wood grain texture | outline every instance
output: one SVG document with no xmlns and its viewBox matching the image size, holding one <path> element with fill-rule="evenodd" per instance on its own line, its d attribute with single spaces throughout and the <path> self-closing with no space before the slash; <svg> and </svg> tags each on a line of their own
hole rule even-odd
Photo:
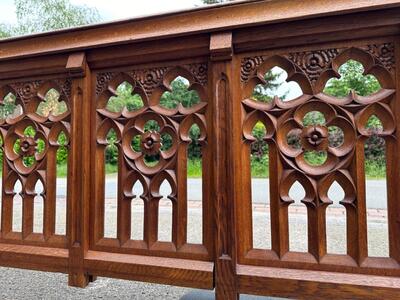
<svg viewBox="0 0 400 300">
<path fill-rule="evenodd" d="M 1 148 L 3 152 L 0 248 L 0 265 L 68 273 L 71 286 L 82 287 L 101 276 L 216 290 L 216 299 L 238 299 L 240 293 L 308 299 L 398 299 L 400 290 L 400 242 L 399 143 L 400 1 L 389 0 L 333 1 L 257 0 L 133 20 L 91 26 L 0 41 L 0 106 L 13 96 L 21 111 L 0 121 Z M 372 258 L 368 252 L 367 211 L 365 183 L 365 142 L 372 134 L 365 125 L 372 114 L 381 120 L 383 128 L 376 134 L 386 142 L 387 171 L 389 256 Z M 254 125 L 261 123 L 267 128 L 263 140 L 268 146 L 271 249 L 255 249 L 253 238 L 251 164 Z M 198 125 L 202 162 L 202 240 L 197 244 L 189 243 L 187 163 L 189 146 L 193 142 L 189 132 L 193 125 Z M 367 74 L 373 74 L 380 82 L 381 90 L 369 96 L 360 96 L 353 92 L 341 99 L 323 93 L 328 80 L 339 76 L 339 68 L 349 59 L 359 61 Z M 343 205 L 346 212 L 346 253 L 342 255 L 328 253 L 326 211 L 332 202 L 327 192 L 335 181 L 344 191 Z M 265 83 L 265 74 L 277 65 L 288 73 L 287 81 L 296 81 L 303 94 L 290 102 L 276 96 L 264 103 L 255 101 L 253 94 L 255 86 Z M 61 132 L 66 133 L 68 154 L 67 199 L 67 228 L 65 235 L 56 234 L 57 135 Z M 305 196 L 301 201 L 307 208 L 307 252 L 294 252 L 289 247 L 289 208 L 294 202 L 289 192 L 295 182 L 304 188 Z M 116 236 L 106 235 L 105 175 L 106 149 L 112 143 L 118 151 L 117 175 Z M 189 91 L 196 91 L 200 99 L 194 104 L 167 108 L 161 102 L 162 94 L 171 92 L 173 81 L 179 77 L 186 77 Z M 131 85 L 133 94 L 142 99 L 143 106 L 133 109 L 109 110 L 108 103 L 118 95 L 120 84 Z M 170 241 L 159 241 L 159 203 L 166 196 L 173 210 Z M 52 110 L 42 116 L 37 110 L 51 89 L 56 90 L 68 109 L 59 115 Z M 132 240 L 131 203 L 135 199 L 143 202 L 143 236 Z M 44 199 L 43 233 L 34 232 L 34 201 L 38 195 Z M 21 230 L 13 230 L 13 215 L 15 196 L 22 198 Z M 328 159 L 320 165 L 308 164 L 305 155 L 306 151 L 325 151 Z M 328 140 L 330 126 L 338 126 L 343 131 L 343 144 L 333 147 Z M 326 121 L 322 124 L 307 125 L 302 121 L 306 114 L 315 111 L 323 113 Z M 292 147 L 287 141 L 288 133 L 298 132 L 300 147 Z M 160 187 L 164 181 L 171 186 L 171 194 L 161 196 Z M 136 182 L 142 185 L 144 193 L 135 196 L 132 188 Z M 170 148 L 163 148 L 163 137 L 167 133 L 171 139 Z M 35 188 L 37 181 L 43 184 L 44 192 L 37 195 Z M 38 139 L 44 140 L 44 151 L 38 154 Z M 30 136 L 25 133 L 27 126 L 35 129 L 36 135 Z M 112 129 L 117 136 L 114 142 L 106 137 Z M 132 148 L 133 138 L 139 138 L 139 148 Z M 32 165 L 26 164 L 25 157 L 35 157 Z M 146 125 L 150 120 L 158 124 L 153 129 Z M 156 164 L 149 164 L 145 157 L 155 158 Z M 21 182 L 22 190 L 17 192 L 16 182 Z M 23 146 L 16 152 L 16 143 Z"/>
<path fill-rule="evenodd" d="M 130 20 L 66 30 L 55 33 L 47 33 L 2 41 L 1 46 L 0 59 L 6 59 L 19 57 L 98 47 L 108 45 L 123 44 L 129 41 L 139 41 L 169 37 L 173 37 L 202 32 L 207 32 L 219 31 L 236 28 L 253 26 L 259 24 L 278 23 L 295 20 L 350 13 L 355 12 L 400 7 L 399 0 L 362 1 L 356 0 L 349 1 L 341 0 L 333 2 L 329 0 L 310 0 L 306 1 L 288 0 L 280 0 L 266 1 L 259 1 L 242 2 L 224 7 L 212 7 L 179 13 L 175 13 L 135 20 Z M 180 25 L 176 26 L 178 20 Z M 34 39 L 34 44 L 30 41 Z"/>
<path fill-rule="evenodd" d="M 399 287 L 400 283 L 398 278 L 392 278 L 377 276 L 356 275 L 328 272 L 323 272 L 296 270 L 276 268 L 267 268 L 237 265 L 238 283 L 238 288 L 241 293 L 247 293 L 301 299 L 372 299 L 398 299 L 400 295 Z"/>
<path fill-rule="evenodd" d="M 93 251 L 89 251 L 85 258 L 85 267 L 90 273 L 95 275 L 142 281 L 181 286 L 205 289 L 213 289 L 213 272 L 214 264 L 211 262 L 205 262 L 190 260 L 146 256 L 130 255 Z"/>
</svg>

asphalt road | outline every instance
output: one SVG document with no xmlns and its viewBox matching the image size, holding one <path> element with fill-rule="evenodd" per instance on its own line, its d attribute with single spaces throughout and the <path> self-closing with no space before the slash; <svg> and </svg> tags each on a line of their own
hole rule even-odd
<svg viewBox="0 0 400 300">
<path fill-rule="evenodd" d="M 386 194 L 386 180 L 367 180 L 366 182 L 367 208 L 386 209 L 387 207 Z M 260 203 L 269 204 L 269 179 L 252 179 L 252 198 L 255 203 Z M 202 190 L 202 180 L 200 179 L 188 178 L 188 200 L 201 200 Z M 108 176 L 106 182 L 106 198 L 114 198 L 117 194 L 117 179 L 113 176 Z M 329 194 L 332 200 L 336 200 L 333 206 L 339 206 L 338 201 L 344 198 L 343 190 L 337 185 L 334 185 Z M 58 188 L 57 193 L 58 197 L 64 197 L 66 193 L 66 179 L 58 179 Z M 292 190 L 290 195 L 291 195 L 293 199 L 302 199 L 304 193 L 301 187 L 295 185 Z M 162 195 L 168 195 L 169 188 L 167 184 L 162 184 L 160 191 Z M 141 190 L 138 186 L 134 188 L 135 193 L 140 195 Z"/>
</svg>

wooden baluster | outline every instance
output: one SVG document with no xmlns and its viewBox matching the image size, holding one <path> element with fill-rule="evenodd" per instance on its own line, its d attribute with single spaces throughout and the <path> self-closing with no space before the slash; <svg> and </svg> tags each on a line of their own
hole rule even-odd
<svg viewBox="0 0 400 300">
<path fill-rule="evenodd" d="M 350 172 L 355 180 L 356 190 L 357 195 L 356 198 L 356 207 L 347 209 L 347 239 L 348 253 L 357 263 L 361 264 L 368 255 L 367 232 L 366 202 L 365 193 L 365 181 L 364 158 L 364 140 L 357 140 L 355 147 L 356 147 L 353 162 L 350 168 Z"/>
<path fill-rule="evenodd" d="M 118 207 L 117 220 L 117 236 L 120 243 L 122 245 L 130 240 L 131 222 L 131 201 L 125 199 L 123 191 L 123 184 L 124 180 L 127 176 L 127 170 L 124 161 L 123 150 L 120 148 L 118 148 L 119 153 L 118 154 L 118 175 L 117 198 Z"/>
<path fill-rule="evenodd" d="M 23 190 L 22 209 L 22 239 L 26 239 L 27 237 L 33 233 L 33 223 L 34 215 L 33 217 L 34 203 L 35 194 L 34 191 L 34 184 L 33 186 L 33 190 L 29 191 L 30 192 L 24 191 Z"/>
<path fill-rule="evenodd" d="M 177 212 L 173 214 L 173 223 L 177 228 L 173 227 L 173 231 L 176 235 L 176 244 L 177 250 L 187 243 L 187 177 L 187 151 L 188 145 L 183 143 L 178 146 L 178 157 L 176 170 L 177 184 L 177 201 Z"/>
<path fill-rule="evenodd" d="M 232 32 L 222 33 L 212 34 L 210 39 L 212 91 L 211 95 L 213 112 L 213 132 L 212 139 L 214 159 L 213 164 L 213 184 L 214 194 L 216 198 L 216 215 L 217 233 L 215 266 L 216 294 L 216 299 L 222 299 L 226 300 L 235 299 L 239 299 L 235 282 L 236 264 L 235 233 L 232 164 L 232 159 L 233 147 L 230 146 L 231 138 L 232 109 L 231 102 L 232 88 L 230 84 L 232 75 L 231 65 L 232 57 Z"/>
<path fill-rule="evenodd" d="M 280 194 L 280 190 L 281 186 L 280 181 L 283 172 L 282 163 L 280 162 L 277 145 L 271 143 L 269 146 L 270 155 L 271 159 L 270 164 L 270 169 L 275 171 L 269 173 L 270 197 L 270 207 L 271 229 L 271 246 L 273 251 L 281 258 L 289 251 L 289 237 L 288 214 L 288 206 L 281 203 Z"/>
<path fill-rule="evenodd" d="M 57 181 L 57 147 L 51 146 L 47 153 L 46 178 L 46 198 L 44 202 L 44 210 L 43 223 L 44 225 L 43 232 L 45 240 L 47 240 L 55 234 L 56 210 L 56 203 Z"/>
</svg>

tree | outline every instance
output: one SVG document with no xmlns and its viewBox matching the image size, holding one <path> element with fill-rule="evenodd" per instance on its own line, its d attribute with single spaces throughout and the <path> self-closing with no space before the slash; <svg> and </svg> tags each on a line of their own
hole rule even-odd
<svg viewBox="0 0 400 300">
<path fill-rule="evenodd" d="M 325 93 L 333 96 L 342 98 L 348 96 L 352 90 L 357 94 L 361 96 L 366 96 L 374 93 L 378 91 L 381 87 L 378 80 L 372 75 L 363 75 L 364 69 L 363 65 L 359 62 L 354 60 L 349 60 L 339 68 L 340 79 L 335 78 L 328 81 L 326 87 L 324 91 Z"/>
<path fill-rule="evenodd" d="M 14 0 L 16 8 L 17 22 L 16 26 L 8 26 L 4 24 L 0 24 L 0 38 L 5 37 L 42 32 L 47 31 L 65 28 L 85 25 L 100 21 L 100 16 L 97 9 L 84 6 L 73 5 L 67 0 Z"/>
</svg>

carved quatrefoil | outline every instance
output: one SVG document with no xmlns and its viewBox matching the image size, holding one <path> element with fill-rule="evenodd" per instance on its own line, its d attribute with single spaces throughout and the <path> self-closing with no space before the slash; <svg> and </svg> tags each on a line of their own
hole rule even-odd
<svg viewBox="0 0 400 300">
<path fill-rule="evenodd" d="M 329 172 L 342 163 L 352 151 L 354 147 L 356 134 L 355 127 L 351 120 L 345 115 L 341 115 L 332 105 L 319 101 L 314 100 L 306 103 L 291 111 L 286 118 L 278 128 L 277 135 L 277 142 L 280 149 L 283 154 L 289 161 L 294 163 L 299 168 L 308 174 L 313 175 L 322 175 Z M 308 163 L 306 157 L 306 151 L 325 151 L 327 154 L 327 159 L 322 165 L 314 166 Z M 336 147 L 329 145 L 328 137 L 329 127 L 337 127 L 341 129 L 344 134 L 343 143 Z M 305 126 L 303 121 L 306 114 L 313 111 L 318 111 L 322 113 L 326 120 L 324 124 L 318 125 L 309 125 Z M 295 148 L 288 144 L 288 135 L 294 131 L 301 131 L 301 147 Z"/>
</svg>

